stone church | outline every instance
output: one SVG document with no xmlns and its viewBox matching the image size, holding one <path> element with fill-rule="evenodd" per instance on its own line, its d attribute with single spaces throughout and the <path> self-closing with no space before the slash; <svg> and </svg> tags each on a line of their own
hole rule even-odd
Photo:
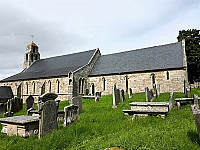
<svg viewBox="0 0 200 150">
<path fill-rule="evenodd" d="M 22 97 L 25 100 L 30 94 L 36 99 L 41 95 L 48 92 L 52 92 L 58 94 L 58 99 L 63 100 L 71 99 L 73 96 L 90 94 L 88 95 L 93 95 L 97 92 L 101 92 L 103 95 L 112 94 L 112 87 L 115 83 L 119 89 L 123 89 L 127 92 L 130 87 L 134 93 L 144 92 L 146 86 L 152 89 L 152 85 L 159 84 L 161 92 L 168 92 L 172 91 L 179 92 L 183 92 L 184 85 L 187 85 L 187 66 L 185 50 L 185 41 L 163 45 L 140 49 L 127 51 L 105 55 L 101 55 L 100 50 L 96 49 L 54 57 L 43 59 L 41 59 L 38 47 L 32 40 L 27 46 L 24 58 L 23 71 L 17 74 L 0 81 L 0 86 L 11 86 L 14 96 Z"/>
</svg>

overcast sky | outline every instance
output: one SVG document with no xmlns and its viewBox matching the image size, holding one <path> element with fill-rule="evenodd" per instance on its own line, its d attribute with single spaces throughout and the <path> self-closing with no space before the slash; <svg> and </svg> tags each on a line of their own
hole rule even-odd
<svg viewBox="0 0 200 150">
<path fill-rule="evenodd" d="M 24 54 L 26 50 L 26 47 L 32 39 L 30 35 L 34 35 L 33 41 L 39 46 L 39 50 L 42 58 L 44 58 L 76 52 L 78 52 L 97 48 L 100 48 L 101 54 L 105 54 L 159 45 L 177 42 L 178 30 L 195 28 L 200 29 L 200 0 L 1 0 L 0 3 L 0 80 L 9 76 L 20 72 L 23 68 Z"/>
</svg>

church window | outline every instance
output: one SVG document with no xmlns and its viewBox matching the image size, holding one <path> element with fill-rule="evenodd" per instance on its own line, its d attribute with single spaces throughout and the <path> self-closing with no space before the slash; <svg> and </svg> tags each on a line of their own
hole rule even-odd
<svg viewBox="0 0 200 150">
<path fill-rule="evenodd" d="M 60 83 L 58 79 L 57 81 L 57 93 L 61 92 L 60 91 Z"/>
<path fill-rule="evenodd" d="M 49 79 L 49 94 L 51 91 L 51 81 Z"/>
<path fill-rule="evenodd" d="M 72 79 L 69 79 L 69 85 L 72 85 Z"/>
<path fill-rule="evenodd" d="M 128 76 L 125 76 L 126 88 L 126 93 L 128 93 Z"/>
<path fill-rule="evenodd" d="M 36 54 L 35 56 L 35 60 L 39 59 L 38 58 Z"/>
<path fill-rule="evenodd" d="M 82 79 L 82 95 L 84 92 L 84 79 Z"/>
<path fill-rule="evenodd" d="M 33 94 L 35 94 L 35 82 L 33 82 Z"/>
<path fill-rule="evenodd" d="M 153 86 L 155 83 L 155 74 L 153 72 L 151 75 L 152 81 Z"/>
<path fill-rule="evenodd" d="M 33 53 L 35 53 L 35 51 L 36 47 L 34 45 L 33 47 Z"/>
<path fill-rule="evenodd" d="M 72 74 L 71 70 L 69 73 L 69 78 L 71 78 Z"/>
<path fill-rule="evenodd" d="M 31 60 L 33 63 L 33 54 L 31 54 Z"/>
<path fill-rule="evenodd" d="M 167 80 L 169 80 L 169 72 L 168 71 L 166 72 Z"/>
<path fill-rule="evenodd" d="M 26 54 L 26 61 L 28 61 L 28 54 Z"/>
<path fill-rule="evenodd" d="M 44 82 L 41 88 L 41 95 L 45 93 L 45 82 Z"/>
<path fill-rule="evenodd" d="M 104 92 L 106 88 L 106 81 L 104 77 L 103 78 L 103 88 Z"/>
<path fill-rule="evenodd" d="M 28 83 L 26 83 L 26 91 L 27 89 L 26 94 L 28 94 L 29 88 L 28 90 L 29 86 L 28 88 Z"/>
<path fill-rule="evenodd" d="M 92 90 L 92 95 L 96 94 L 95 93 L 95 87 L 93 83 L 92 84 L 91 86 Z"/>
<path fill-rule="evenodd" d="M 79 93 L 81 93 L 81 86 L 82 88 L 81 83 L 82 83 L 82 79 L 80 77 L 79 82 Z"/>
</svg>

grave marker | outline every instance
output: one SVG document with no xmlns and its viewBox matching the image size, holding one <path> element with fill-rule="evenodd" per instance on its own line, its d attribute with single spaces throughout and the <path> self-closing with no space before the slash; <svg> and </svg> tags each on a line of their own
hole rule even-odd
<svg viewBox="0 0 200 150">
<path fill-rule="evenodd" d="M 174 93 L 172 92 L 170 93 L 169 106 L 169 110 L 173 110 L 172 109 L 174 105 Z"/>
<path fill-rule="evenodd" d="M 70 102 L 70 104 L 73 104 L 79 107 L 78 112 L 79 114 L 82 113 L 82 97 L 80 96 L 76 96 L 75 98 L 74 96 Z"/>
<path fill-rule="evenodd" d="M 195 107 L 199 109 L 198 99 L 198 95 L 195 95 L 194 93 L 193 98 L 193 99 Z"/>
<path fill-rule="evenodd" d="M 34 108 L 34 99 L 32 95 L 30 95 L 26 100 L 26 111 L 31 108 Z"/>
<path fill-rule="evenodd" d="M 118 104 L 120 101 L 119 89 L 116 88 L 116 84 L 114 84 L 113 89 L 113 108 L 116 108 Z"/>
<path fill-rule="evenodd" d="M 129 88 L 129 98 L 132 98 L 132 90 L 133 89 Z"/>
<path fill-rule="evenodd" d="M 120 97 L 121 101 L 125 101 L 125 97 L 124 90 L 122 88 L 120 91 Z"/>
<path fill-rule="evenodd" d="M 72 104 L 69 106 L 64 107 L 64 113 L 65 111 L 64 118 L 64 124 L 63 125 L 64 127 L 68 125 L 77 120 L 78 120 L 78 114 L 79 116 L 78 111 L 78 106 Z"/>
</svg>

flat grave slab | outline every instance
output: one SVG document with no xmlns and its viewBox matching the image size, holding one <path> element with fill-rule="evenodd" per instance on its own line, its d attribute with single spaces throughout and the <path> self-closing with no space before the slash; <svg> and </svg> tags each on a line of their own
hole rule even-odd
<svg viewBox="0 0 200 150">
<path fill-rule="evenodd" d="M 194 98 L 176 98 L 175 100 L 177 104 L 178 108 L 180 108 L 181 104 L 181 102 L 186 102 L 186 101 L 190 102 L 190 101 L 194 103 Z M 198 100 L 200 100 L 200 97 L 198 97 Z"/>
<path fill-rule="evenodd" d="M 2 125 L 2 129 L 1 132 L 4 133 L 5 133 L 10 136 L 14 135 L 17 136 L 24 137 L 28 137 L 35 134 L 36 136 L 38 133 L 39 125 L 39 121 L 38 117 L 32 116 L 26 116 L 22 115 L 24 116 L 17 116 L 4 118 L 0 118 L 0 121 Z"/>
</svg>

